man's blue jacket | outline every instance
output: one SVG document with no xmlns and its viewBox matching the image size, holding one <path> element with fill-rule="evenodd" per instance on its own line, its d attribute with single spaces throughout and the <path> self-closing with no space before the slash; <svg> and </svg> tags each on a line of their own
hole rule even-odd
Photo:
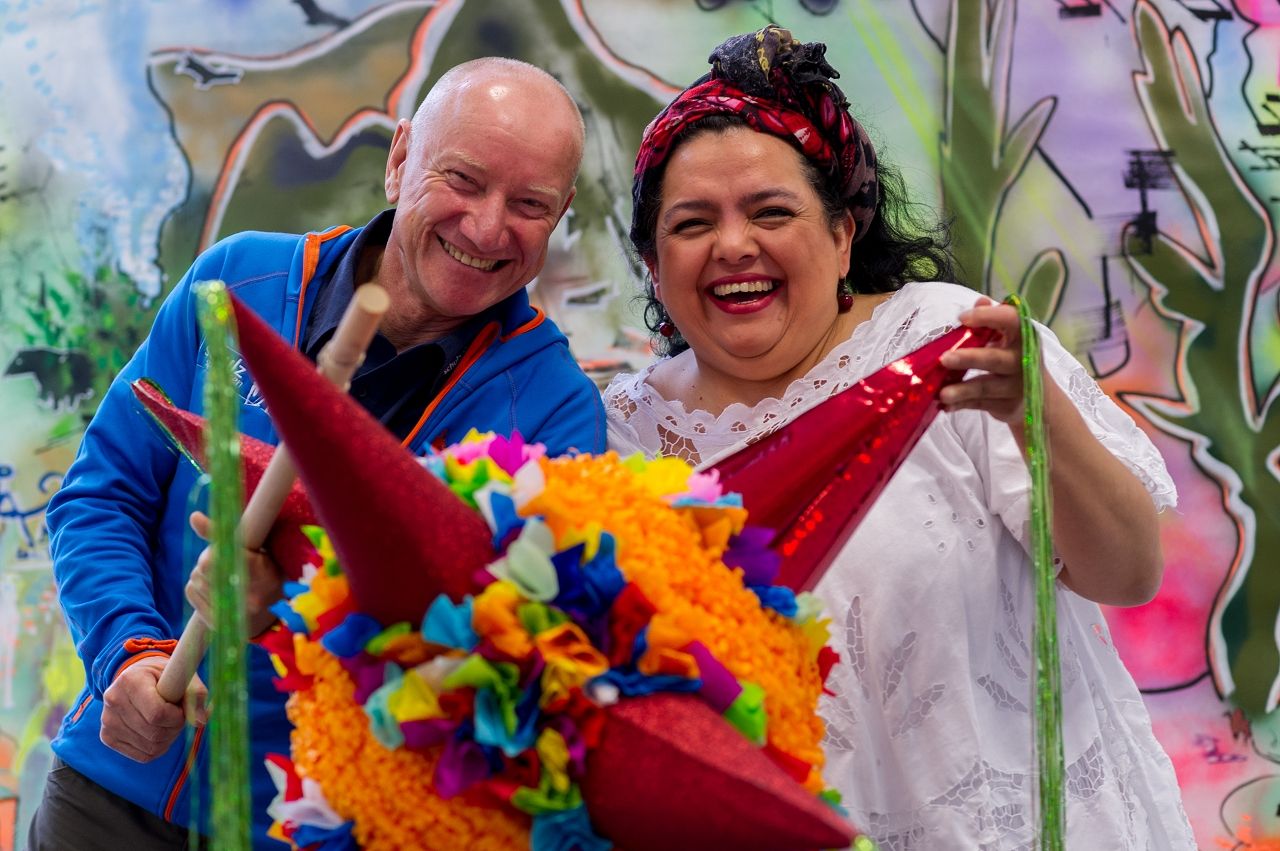
<svg viewBox="0 0 1280 851">
<path fill-rule="evenodd" d="M 111 791 L 176 824 L 189 824 L 192 770 L 206 778 L 207 755 L 198 735 L 182 737 L 164 755 L 144 765 L 103 746 L 99 737 L 103 693 L 126 666 L 149 655 L 167 654 L 184 624 L 184 584 L 203 542 L 191 540 L 187 522 L 198 472 L 175 451 L 136 402 L 129 383 L 144 376 L 157 382 L 179 408 L 201 412 L 208 351 L 198 328 L 194 283 L 218 279 L 297 347 L 311 307 L 307 292 L 324 282 L 359 230 L 342 227 L 305 236 L 248 232 L 224 240 L 202 254 L 161 307 L 148 338 L 112 384 L 85 433 L 80 449 L 47 513 L 55 575 L 62 604 L 87 675 L 87 687 L 63 721 L 52 750 L 72 768 Z M 604 451 L 606 421 L 597 390 L 575 364 L 564 336 L 533 307 L 522 289 L 498 306 L 498 319 L 483 328 L 405 443 L 414 453 L 461 439 L 471 427 L 507 435 L 517 429 L 528 441 L 544 443 L 550 453 Z M 266 752 L 288 753 L 289 726 L 266 652 L 252 646 L 249 663 L 255 846 L 283 848 L 266 837 L 266 807 L 276 792 L 262 764 Z M 243 433 L 275 444 L 278 438 L 249 380 L 242 380 L 239 426 Z M 209 801 L 203 794 L 200 812 L 207 818 Z"/>
</svg>

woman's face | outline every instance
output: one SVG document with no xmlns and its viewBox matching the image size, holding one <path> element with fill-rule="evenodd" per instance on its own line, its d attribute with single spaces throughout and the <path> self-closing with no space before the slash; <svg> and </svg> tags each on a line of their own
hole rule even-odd
<svg viewBox="0 0 1280 851">
<path fill-rule="evenodd" d="M 843 328 L 837 306 L 837 281 L 848 272 L 853 224 L 847 213 L 833 228 L 804 171 L 800 155 L 785 141 L 743 127 L 721 132 L 706 132 L 681 145 L 669 160 L 664 177 L 656 230 L 656 260 L 649 265 L 657 296 L 692 349 L 700 365 L 743 380 L 766 381 L 809 369 L 852 330 Z"/>
</svg>

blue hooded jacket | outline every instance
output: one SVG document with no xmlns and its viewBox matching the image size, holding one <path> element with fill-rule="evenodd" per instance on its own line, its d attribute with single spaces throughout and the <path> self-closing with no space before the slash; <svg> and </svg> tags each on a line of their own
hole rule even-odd
<svg viewBox="0 0 1280 851">
<path fill-rule="evenodd" d="M 207 755 L 200 732 L 180 738 L 164 755 L 140 764 L 103 745 L 99 738 L 103 693 L 125 667 L 146 656 L 168 655 L 184 624 L 184 584 L 203 543 L 191 540 L 187 522 L 198 472 L 171 446 L 134 398 L 129 383 L 144 376 L 157 382 L 179 408 L 201 413 L 207 353 L 198 325 L 194 283 L 217 279 L 297 347 L 310 310 L 307 289 L 326 279 L 360 230 L 342 227 L 303 236 L 250 232 L 230 237 L 204 252 L 161 306 L 149 336 L 111 386 L 86 431 L 77 456 L 46 513 L 60 599 L 87 676 L 87 686 L 63 722 L 51 747 L 70 767 L 109 790 L 178 825 L 189 824 L 192 770 L 206 777 Z M 597 389 L 577 366 L 560 331 L 530 304 L 523 289 L 499 304 L 496 320 L 483 327 L 404 444 L 416 453 L 461 439 L 470 428 L 507 434 L 517 430 L 529 441 L 544 443 L 551 454 L 604 451 L 606 421 Z M 265 811 L 276 791 L 262 763 L 267 752 L 288 753 L 289 726 L 267 653 L 255 646 L 250 648 L 250 723 L 255 847 L 284 848 L 265 836 L 271 821 Z M 261 401 L 246 380 L 241 385 L 240 430 L 272 444 L 279 441 Z M 209 814 L 208 784 L 201 782 L 203 823 Z"/>
</svg>

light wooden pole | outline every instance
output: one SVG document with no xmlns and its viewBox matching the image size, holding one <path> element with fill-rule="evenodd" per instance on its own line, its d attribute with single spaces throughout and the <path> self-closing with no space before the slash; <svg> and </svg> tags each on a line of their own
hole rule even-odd
<svg viewBox="0 0 1280 851">
<path fill-rule="evenodd" d="M 334 335 L 319 354 L 317 368 L 329 381 L 346 390 L 391 302 L 386 290 L 373 282 L 358 286 Z M 296 468 L 284 444 L 279 444 L 273 454 L 241 517 L 239 532 L 244 547 L 255 551 L 263 545 L 296 478 Z M 165 701 L 176 704 L 181 702 L 208 647 L 210 627 L 197 613 L 193 613 L 157 683 L 157 691 Z"/>
</svg>

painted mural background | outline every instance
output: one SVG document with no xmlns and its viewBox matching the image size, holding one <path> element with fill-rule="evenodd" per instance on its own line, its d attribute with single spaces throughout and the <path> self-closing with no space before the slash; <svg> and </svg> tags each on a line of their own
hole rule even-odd
<svg viewBox="0 0 1280 851">
<path fill-rule="evenodd" d="M 200 249 L 228 233 L 250 228 L 297 231 L 365 221 L 382 206 L 381 174 L 392 130 L 445 68 L 478 55 L 503 54 L 533 62 L 555 73 L 580 99 L 590 137 L 579 193 L 534 293 L 599 381 L 650 358 L 635 302 L 636 270 L 622 247 L 630 212 L 630 168 L 641 129 L 677 88 L 702 73 L 710 49 L 725 37 L 776 20 L 806 40 L 824 40 L 858 114 L 886 158 L 900 166 L 916 199 L 954 220 L 956 248 L 971 285 L 996 296 L 1019 291 L 1156 441 L 1180 487 L 1181 503 L 1162 518 L 1167 580 L 1155 602 L 1137 609 L 1108 611 L 1113 638 L 1145 694 L 1159 737 L 1173 758 L 1201 848 L 1262 848 L 1280 841 L 1280 698 L 1280 417 L 1271 406 L 1280 376 L 1280 283 L 1273 221 L 1280 204 L 1280 2 L 1273 0 L 608 0 L 0 0 L 0 851 L 19 848 L 49 762 L 48 740 L 83 679 L 57 605 L 42 516 L 103 390 L 145 333 L 160 299 Z"/>
</svg>

